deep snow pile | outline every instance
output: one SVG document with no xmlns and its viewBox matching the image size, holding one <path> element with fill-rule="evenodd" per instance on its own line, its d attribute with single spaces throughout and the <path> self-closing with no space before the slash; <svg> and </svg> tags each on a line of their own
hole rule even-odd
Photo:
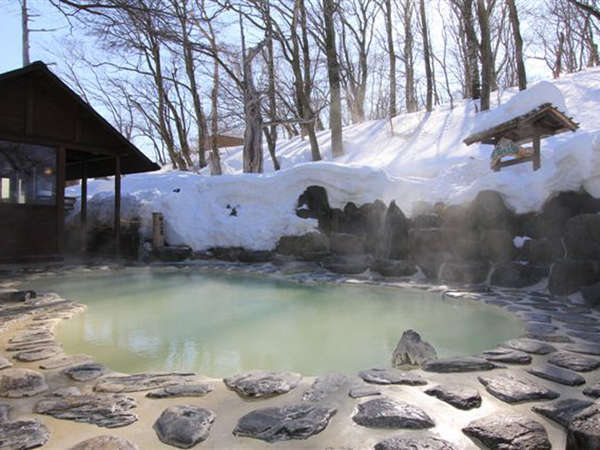
<svg viewBox="0 0 600 450">
<path fill-rule="evenodd" d="M 501 192 L 518 213 L 539 209 L 546 198 L 555 192 L 583 188 L 600 198 L 600 69 L 593 69 L 549 82 L 541 82 L 518 94 L 516 90 L 506 90 L 492 100 L 501 106 L 487 113 L 476 113 L 476 103 L 471 101 L 457 102 L 452 110 L 447 104 L 430 113 L 422 112 L 397 116 L 392 122 L 385 120 L 368 122 L 344 128 L 344 155 L 332 161 L 329 132 L 321 132 L 318 137 L 324 162 L 311 163 L 308 142 L 299 137 L 280 143 L 276 151 L 283 169 L 275 173 L 267 151 L 265 157 L 266 174 L 260 175 L 241 174 L 241 148 L 224 149 L 221 155 L 227 175 L 217 177 L 174 171 L 126 176 L 123 180 L 123 218 L 141 217 L 148 229 L 152 211 L 164 212 L 166 223 L 167 241 L 171 244 L 188 244 L 198 251 L 213 246 L 241 246 L 251 249 L 272 249 L 281 235 L 300 234 L 316 227 L 315 221 L 299 219 L 295 214 L 296 200 L 308 185 L 317 184 L 326 187 L 332 205 L 340 207 L 350 200 L 359 204 L 380 198 L 387 202 L 394 200 L 409 216 L 414 201 L 460 203 L 471 200 L 482 189 L 493 189 Z M 548 101 L 581 122 L 579 131 L 542 140 L 542 169 L 533 173 L 529 163 L 494 172 L 489 169 L 490 146 L 480 145 L 467 146 L 461 142 L 469 135 L 526 112 Z M 112 180 L 94 180 L 89 185 L 89 217 L 109 224 L 112 219 Z M 69 195 L 78 195 L 78 188 L 71 188 Z"/>
</svg>

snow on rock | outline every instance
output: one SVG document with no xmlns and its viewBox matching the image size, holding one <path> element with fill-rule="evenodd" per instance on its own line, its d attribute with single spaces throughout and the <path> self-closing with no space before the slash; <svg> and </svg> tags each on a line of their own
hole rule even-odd
<svg viewBox="0 0 600 450">
<path fill-rule="evenodd" d="M 240 246 L 258 250 L 274 248 L 281 235 L 299 234 L 316 229 L 316 221 L 299 219 L 295 213 L 297 198 L 310 184 L 325 186 L 332 207 L 343 207 L 348 200 L 359 204 L 380 199 L 386 202 L 393 200 L 409 215 L 415 202 L 458 204 L 472 200 L 480 190 L 489 189 L 500 191 L 507 203 L 519 213 L 540 209 L 544 201 L 555 192 L 585 188 L 593 195 L 600 196 L 600 69 L 591 69 L 548 82 L 540 82 L 524 91 L 509 89 L 493 95 L 492 102 L 502 105 L 487 113 L 477 113 L 475 101 L 455 102 L 454 109 L 445 104 L 430 113 L 422 112 L 400 115 L 391 120 L 371 121 L 344 127 L 344 156 L 332 159 L 329 131 L 317 133 L 323 162 L 311 163 L 309 141 L 298 137 L 278 142 L 277 154 L 283 170 L 275 172 L 268 151 L 264 157 L 265 175 L 242 174 L 242 147 L 222 149 L 221 157 L 226 175 L 211 178 L 205 168 L 199 174 L 165 170 L 156 173 L 129 175 L 123 178 L 123 218 L 141 217 L 148 233 L 153 210 L 165 214 L 167 241 L 172 244 L 187 244 L 198 250 L 216 246 Z M 542 140 L 542 168 L 534 173 L 530 164 L 522 164 L 494 172 L 488 167 L 492 146 L 477 144 L 468 147 L 462 142 L 468 135 L 530 110 L 548 101 L 560 109 L 573 115 L 581 125 L 581 130 L 552 137 Z M 89 183 L 89 220 L 112 224 L 112 180 L 94 180 Z M 69 189 L 69 195 L 78 195 L 78 187 Z M 230 215 L 234 206 L 238 215 Z"/>
</svg>

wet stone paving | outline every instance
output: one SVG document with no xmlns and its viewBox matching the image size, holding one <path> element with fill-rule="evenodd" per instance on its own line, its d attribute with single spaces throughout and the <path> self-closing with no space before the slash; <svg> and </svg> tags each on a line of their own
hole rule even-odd
<svg viewBox="0 0 600 450">
<path fill-rule="evenodd" d="M 350 282 L 425 289 L 440 293 L 440 297 L 488 303 L 522 319 L 525 333 L 477 355 L 438 359 L 425 363 L 421 369 L 392 369 L 385 360 L 380 367 L 368 367 L 356 374 L 328 373 L 314 378 L 291 372 L 251 371 L 217 380 L 194 373 L 166 373 L 118 374 L 86 355 L 65 355 L 53 332 L 58 323 L 84 311 L 85 306 L 51 293 L 23 294 L 29 280 L 68 273 L 129 270 L 115 265 L 60 267 L 4 272 L 0 277 L 0 449 L 59 448 L 85 449 L 210 448 L 453 449 L 600 449 L 600 351 L 600 312 L 570 299 L 551 296 L 542 288 L 536 290 L 492 289 L 486 286 L 456 287 L 438 286 L 379 278 L 343 277 L 309 265 L 287 278 L 302 282 Z M 193 267 L 167 268 L 163 270 L 215 270 L 281 276 L 285 269 L 268 264 L 207 263 Z"/>
</svg>

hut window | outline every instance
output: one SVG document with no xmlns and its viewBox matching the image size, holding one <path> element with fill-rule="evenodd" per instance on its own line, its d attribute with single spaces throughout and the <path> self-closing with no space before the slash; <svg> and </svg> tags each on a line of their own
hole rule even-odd
<svg viewBox="0 0 600 450">
<path fill-rule="evenodd" d="M 39 205 L 56 205 L 56 153 L 53 148 L 41 146 L 0 141 L 0 203 L 11 203 Z"/>
</svg>

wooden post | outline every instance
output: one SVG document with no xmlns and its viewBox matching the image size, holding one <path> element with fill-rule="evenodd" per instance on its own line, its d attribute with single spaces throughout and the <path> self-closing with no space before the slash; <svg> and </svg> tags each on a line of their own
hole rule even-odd
<svg viewBox="0 0 600 450">
<path fill-rule="evenodd" d="M 81 229 L 81 249 L 84 254 L 87 250 L 87 177 L 87 161 L 82 162 L 81 196 L 81 205 L 80 209 Z"/>
<path fill-rule="evenodd" d="M 163 247 L 164 247 L 164 225 L 163 214 L 159 212 L 152 212 L 153 224 L 153 249 L 157 249 Z"/>
<path fill-rule="evenodd" d="M 65 184 L 65 171 L 66 151 L 64 147 L 57 148 L 56 157 L 56 201 L 57 223 L 57 251 L 58 255 L 62 255 L 64 250 L 64 224 L 65 208 L 64 204 Z"/>
<path fill-rule="evenodd" d="M 533 140 L 533 150 L 534 148 L 533 158 L 532 163 L 533 161 L 533 170 L 535 171 L 541 168 L 541 164 L 540 143 L 540 136 L 535 136 Z"/>
<path fill-rule="evenodd" d="M 114 222 L 115 244 L 115 253 L 118 258 L 120 255 L 120 236 L 121 232 L 120 227 L 121 205 L 121 165 L 120 156 L 115 157 L 115 168 L 114 207 Z"/>
</svg>

